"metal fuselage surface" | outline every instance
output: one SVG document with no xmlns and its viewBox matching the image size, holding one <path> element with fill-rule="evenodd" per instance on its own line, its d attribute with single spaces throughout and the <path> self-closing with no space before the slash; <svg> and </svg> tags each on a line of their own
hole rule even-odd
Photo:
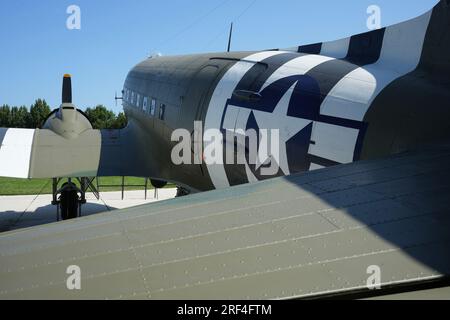
<svg viewBox="0 0 450 320">
<path fill-rule="evenodd" d="M 371 159 L 414 149 L 421 145 L 440 141 L 449 137 L 450 101 L 450 84 L 448 78 L 449 63 L 446 57 L 450 52 L 448 37 L 439 27 L 445 19 L 441 11 L 436 10 L 404 23 L 340 40 L 285 50 L 210 54 L 170 57 L 158 57 L 147 59 L 132 69 L 125 82 L 123 104 L 140 158 L 136 165 L 143 167 L 147 176 L 173 182 L 194 190 L 207 190 L 226 187 L 360 160 Z M 262 175 L 260 166 L 249 164 L 190 164 L 174 165 L 171 159 L 171 150 L 178 143 L 170 140 L 174 129 L 184 128 L 194 135 L 194 121 L 202 121 L 202 130 L 215 129 L 222 132 L 244 130 L 278 129 L 280 133 L 280 154 L 277 160 L 279 169 L 273 176 Z M 260 97 L 255 101 L 236 98 L 236 91 L 252 92 Z M 210 143 L 203 138 L 199 142 L 205 147 Z M 194 157 L 196 145 L 193 140 L 191 152 Z"/>
<path fill-rule="evenodd" d="M 124 86 L 124 95 L 123 104 L 124 110 L 129 120 L 129 127 L 136 139 L 135 143 L 139 145 L 138 149 L 145 160 L 148 176 L 169 181 L 197 190 L 209 190 L 214 188 L 205 165 L 173 165 L 171 158 L 171 151 L 177 142 L 170 141 L 172 133 L 175 129 L 184 128 L 190 132 L 194 131 L 194 121 L 205 121 L 209 101 L 218 82 L 231 66 L 245 57 L 249 53 L 215 54 L 175 57 L 159 57 L 147 60 L 138 65 L 129 73 Z"/>
</svg>

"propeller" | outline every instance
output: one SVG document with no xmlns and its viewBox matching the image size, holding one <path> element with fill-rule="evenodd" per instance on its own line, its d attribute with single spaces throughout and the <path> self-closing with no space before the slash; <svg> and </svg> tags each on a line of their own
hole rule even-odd
<svg viewBox="0 0 450 320">
<path fill-rule="evenodd" d="M 70 74 L 65 74 L 63 78 L 62 89 L 62 103 L 60 107 L 52 111 L 44 122 L 43 129 L 48 129 L 61 136 L 67 139 L 74 139 L 87 130 L 92 129 L 92 125 L 87 116 L 81 111 L 77 109 L 75 105 L 72 104 L 72 83 Z"/>
</svg>

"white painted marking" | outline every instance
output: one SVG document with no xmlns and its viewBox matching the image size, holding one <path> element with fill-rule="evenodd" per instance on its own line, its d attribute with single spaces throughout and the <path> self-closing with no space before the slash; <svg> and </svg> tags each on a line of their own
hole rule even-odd
<svg viewBox="0 0 450 320">
<path fill-rule="evenodd" d="M 336 85 L 324 101 L 321 107 L 321 114 L 361 121 L 364 117 L 370 106 L 379 93 L 391 83 L 400 77 L 414 70 L 417 66 L 420 60 L 427 28 L 431 17 L 431 11 L 415 19 L 387 28 L 385 34 L 380 59 L 374 64 L 359 68 L 350 73 L 340 81 Z"/>
<path fill-rule="evenodd" d="M 431 15 L 431 11 L 418 18 L 387 28 L 384 37 L 380 58 L 376 63 L 356 69 L 343 78 L 331 91 L 324 101 L 321 107 L 321 114 L 355 120 L 362 121 L 373 101 L 380 92 L 395 80 L 414 70 L 420 61 L 424 40 Z M 342 163 L 348 163 L 353 161 L 353 155 L 359 131 L 358 130 L 320 123 L 314 123 L 312 139 L 317 143 L 309 147 L 311 154 Z M 347 55 L 350 38 L 323 43 L 320 55 L 304 55 L 290 61 L 278 69 L 266 82 L 263 89 L 275 81 L 288 76 L 304 74 L 316 66 L 334 58 L 343 58 Z M 211 100 L 207 115 L 205 128 L 219 128 L 226 100 L 230 97 L 237 84 L 244 74 L 251 68 L 253 64 L 242 61 L 231 68 L 223 78 L 217 87 Z M 211 178 L 216 188 L 229 186 L 224 167 L 220 165 L 208 166 Z M 227 115 L 226 124 L 231 127 L 233 123 L 241 125 L 245 118 L 248 119 L 248 113 L 234 113 Z M 256 54 L 247 58 L 256 62 L 283 52 L 277 52 L 269 51 Z M 235 122 L 232 117 L 238 117 Z M 249 174 L 250 180 L 254 178 Z"/>
<path fill-rule="evenodd" d="M 328 61 L 333 60 L 333 58 L 325 57 L 317 55 L 303 55 L 290 61 L 283 65 L 274 72 L 265 83 L 261 91 L 274 82 L 280 79 L 291 76 L 305 74 L 316 66 Z M 286 109 L 283 114 L 254 111 L 258 124 L 261 129 L 280 129 L 282 134 L 284 131 L 282 129 L 290 127 L 297 128 L 297 132 L 310 122 L 302 119 L 287 117 L 286 112 L 288 106 L 289 100 L 283 102 L 281 107 Z M 240 108 L 233 106 L 228 106 L 224 121 L 224 128 L 229 129 L 232 124 L 235 124 L 234 130 L 245 130 L 251 110 Z M 283 139 L 279 145 L 280 151 L 278 162 L 284 173 L 289 174 L 285 144 Z M 251 171 L 248 165 L 246 165 L 246 171 L 249 182 L 254 182 L 258 180 Z M 235 111 L 241 109 L 240 113 Z M 280 122 L 280 118 L 285 120 Z"/>
<path fill-rule="evenodd" d="M 5 177 L 24 178 L 28 178 L 29 173 L 31 153 L 34 134 L 35 130 L 27 129 L 8 129 L 3 140 L 0 150 L 0 176 Z"/>
<path fill-rule="evenodd" d="M 231 105 L 230 104 L 227 108 L 227 111 L 225 115 L 223 124 L 223 128 L 232 131 L 233 133 L 236 125 L 236 120 L 240 111 L 241 108 L 236 107 Z"/>
<path fill-rule="evenodd" d="M 244 75 L 256 64 L 251 62 L 258 62 L 273 56 L 285 53 L 287 51 L 268 51 L 264 52 L 260 52 L 249 56 L 232 66 L 219 82 L 211 98 L 205 121 L 205 131 L 209 129 L 219 129 L 221 124 L 222 117 L 227 99 L 230 98 L 237 85 Z M 213 183 L 216 188 L 222 188 L 229 187 L 229 182 L 223 165 L 216 164 L 206 166 Z M 210 142 L 204 141 L 204 147 L 206 148 Z"/>
<path fill-rule="evenodd" d="M 309 170 L 310 171 L 318 170 L 319 169 L 323 169 L 324 167 L 320 165 L 313 163 L 311 163 Z"/>
<path fill-rule="evenodd" d="M 273 73 L 265 83 L 261 90 L 261 91 L 274 82 L 283 78 L 296 75 L 303 75 L 312 69 L 319 65 L 323 63 L 335 59 L 318 55 L 305 55 L 294 59 L 290 61 L 283 65 Z"/>
<path fill-rule="evenodd" d="M 353 162 L 353 158 L 356 142 L 360 130 L 349 128 L 317 122 L 316 121 L 313 125 L 311 140 L 315 142 L 315 145 L 310 145 L 309 154 L 314 155 L 341 163 L 349 163 Z"/>
</svg>

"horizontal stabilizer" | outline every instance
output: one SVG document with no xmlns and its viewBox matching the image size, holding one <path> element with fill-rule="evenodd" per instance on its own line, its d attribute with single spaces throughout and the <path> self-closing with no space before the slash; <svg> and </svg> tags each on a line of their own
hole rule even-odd
<svg viewBox="0 0 450 320">
<path fill-rule="evenodd" d="M 35 130 L 27 129 L 12 129 L 0 128 L 0 176 L 8 177 L 27 178 L 29 174 L 29 168 L 33 141 Z"/>
<path fill-rule="evenodd" d="M 98 171 L 101 148 L 101 134 L 99 130 L 88 130 L 80 134 L 77 138 L 71 139 L 67 139 L 47 129 L 6 129 L 2 128 L 0 131 L 1 142 L 0 153 L 0 176 L 6 177 L 23 178 L 79 177 L 90 176 L 96 176 Z"/>
</svg>

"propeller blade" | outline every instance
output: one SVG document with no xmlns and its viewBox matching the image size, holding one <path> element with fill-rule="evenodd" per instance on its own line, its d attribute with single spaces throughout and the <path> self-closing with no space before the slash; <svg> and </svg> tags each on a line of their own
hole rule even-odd
<svg viewBox="0 0 450 320">
<path fill-rule="evenodd" d="M 69 74 L 65 74 L 63 79 L 62 96 L 62 103 L 72 103 L 72 92 L 71 77 Z"/>
</svg>

